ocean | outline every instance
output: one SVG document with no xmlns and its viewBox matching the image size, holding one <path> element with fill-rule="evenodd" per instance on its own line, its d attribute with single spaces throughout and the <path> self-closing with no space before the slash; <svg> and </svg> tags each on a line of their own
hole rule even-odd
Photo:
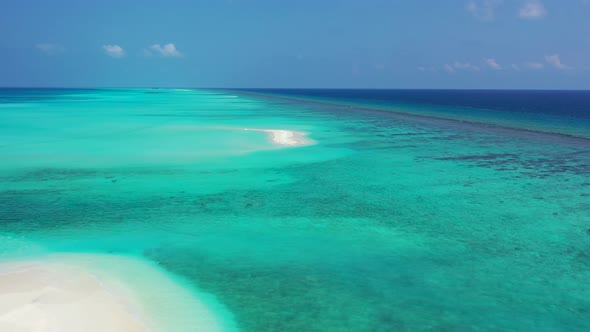
<svg viewBox="0 0 590 332">
<path fill-rule="evenodd" d="M 130 256 L 157 266 L 196 296 L 208 299 L 233 331 L 590 331 L 590 91 L 303 90 L 129 89 L 0 89 L 0 260 L 41 257 L 49 254 L 84 253 Z M 298 146 L 276 144 L 266 130 L 281 130 L 305 133 L 310 140 Z M 154 283 L 153 293 L 165 297 Z"/>
</svg>

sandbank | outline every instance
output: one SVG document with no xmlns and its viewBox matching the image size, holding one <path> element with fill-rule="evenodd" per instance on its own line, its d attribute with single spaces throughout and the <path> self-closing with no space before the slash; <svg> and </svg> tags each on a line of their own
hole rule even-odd
<svg viewBox="0 0 590 332">
<path fill-rule="evenodd" d="M 223 322 L 211 307 L 178 282 L 172 279 L 155 265 L 140 259 L 123 256 L 88 254 L 65 254 L 45 257 L 41 259 L 13 261 L 0 263 L 0 331 L 25 331 L 96 332 L 100 331 L 119 332 L 154 331 L 191 331 L 218 332 L 235 330 L 227 322 Z"/>
<path fill-rule="evenodd" d="M 274 129 L 257 129 L 247 128 L 243 130 L 259 131 L 267 133 L 273 142 L 280 145 L 293 147 L 298 146 L 308 145 L 314 143 L 309 139 L 305 137 L 309 134 L 304 132 L 286 130 Z"/>
</svg>

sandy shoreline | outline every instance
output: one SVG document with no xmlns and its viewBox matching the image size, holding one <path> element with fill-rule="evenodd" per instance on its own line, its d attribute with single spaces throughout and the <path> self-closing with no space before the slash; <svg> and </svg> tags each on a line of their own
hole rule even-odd
<svg viewBox="0 0 590 332">
<path fill-rule="evenodd" d="M 162 272 L 145 262 L 133 258 L 105 255 L 68 254 L 50 257 L 42 260 L 6 262 L 0 264 L 0 331 L 58 331 L 62 332 L 95 331 L 125 332 L 146 331 L 189 331 L 220 332 L 228 330 L 207 305 L 191 295 L 189 291 L 169 278 Z"/>
</svg>

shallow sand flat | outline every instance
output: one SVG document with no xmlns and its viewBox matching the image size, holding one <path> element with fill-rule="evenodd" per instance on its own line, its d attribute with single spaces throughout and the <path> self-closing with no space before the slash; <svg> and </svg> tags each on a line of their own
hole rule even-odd
<svg viewBox="0 0 590 332">
<path fill-rule="evenodd" d="M 42 260 L 0 263 L 0 331 L 112 331 L 195 331 L 214 332 L 232 330 L 223 325 L 209 307 L 190 294 L 191 292 L 169 278 L 161 271 L 147 263 L 134 258 L 104 255 L 55 255 Z"/>
</svg>

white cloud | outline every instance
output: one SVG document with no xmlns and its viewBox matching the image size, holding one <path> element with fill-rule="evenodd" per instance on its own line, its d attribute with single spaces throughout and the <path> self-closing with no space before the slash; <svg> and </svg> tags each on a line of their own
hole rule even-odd
<svg viewBox="0 0 590 332">
<path fill-rule="evenodd" d="M 571 67 L 566 65 L 561 62 L 560 57 L 558 54 L 553 54 L 555 55 L 549 55 L 545 56 L 545 61 L 556 68 L 561 69 L 571 69 Z"/>
<path fill-rule="evenodd" d="M 470 63 L 463 63 L 456 61 L 455 61 L 453 65 L 455 69 L 463 70 L 467 70 L 478 71 L 481 69 L 479 67 Z"/>
<path fill-rule="evenodd" d="M 61 54 L 65 52 L 65 48 L 62 45 L 49 43 L 39 43 L 41 44 L 36 44 L 35 47 L 45 54 L 51 56 Z"/>
<path fill-rule="evenodd" d="M 120 58 L 125 57 L 126 53 L 124 49 L 118 45 L 103 45 L 102 48 L 107 55 L 112 57 L 115 58 Z"/>
<path fill-rule="evenodd" d="M 516 64 L 512 64 L 511 67 L 515 70 L 519 71 L 520 70 L 520 66 L 519 66 Z"/>
<path fill-rule="evenodd" d="M 427 66 L 429 67 L 422 66 L 420 66 L 416 69 L 422 72 L 436 72 L 437 70 L 437 68 L 433 66 Z"/>
<path fill-rule="evenodd" d="M 503 0 L 470 0 L 466 6 L 466 10 L 474 17 L 482 21 L 493 21 L 495 16 L 495 12 L 496 8 L 502 4 Z"/>
<path fill-rule="evenodd" d="M 521 18 L 528 19 L 540 19 L 546 16 L 547 12 L 543 3 L 539 0 L 527 0 L 520 10 L 519 15 Z"/>
<path fill-rule="evenodd" d="M 152 52 L 156 54 L 157 55 L 164 57 L 182 57 L 184 56 L 181 52 L 177 50 L 176 46 L 172 43 L 168 43 L 168 44 L 162 46 L 158 44 L 151 45 L 148 49 L 144 49 L 144 55 L 148 56 L 152 55 Z"/>
<path fill-rule="evenodd" d="M 543 68 L 545 66 L 541 63 L 537 62 L 527 62 L 526 64 L 525 62 L 525 67 L 530 68 L 528 69 L 538 70 Z"/>
<path fill-rule="evenodd" d="M 453 73 L 459 70 L 480 71 L 480 68 L 477 66 L 467 62 L 468 63 L 463 63 L 456 61 L 452 64 L 444 64 L 443 69 L 449 73 Z"/>
<path fill-rule="evenodd" d="M 498 64 L 496 60 L 492 58 L 491 58 L 484 59 L 484 60 L 487 66 L 494 70 L 501 70 L 502 68 L 502 66 Z"/>
</svg>

